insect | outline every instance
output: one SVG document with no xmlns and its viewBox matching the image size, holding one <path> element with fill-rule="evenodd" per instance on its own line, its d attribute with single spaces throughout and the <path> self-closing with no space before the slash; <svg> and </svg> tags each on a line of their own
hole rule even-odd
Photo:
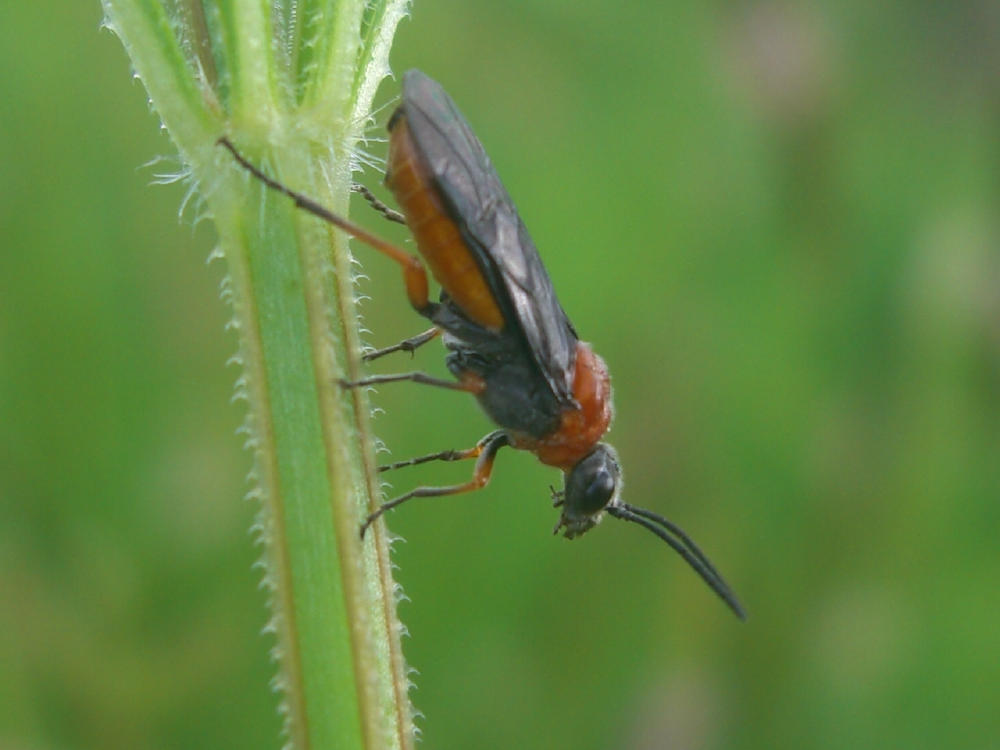
<svg viewBox="0 0 1000 750">
<path fill-rule="evenodd" d="M 612 394 L 608 370 L 602 358 L 580 339 L 560 303 L 537 250 L 478 138 L 442 87 L 420 71 L 410 70 L 403 77 L 401 102 L 387 124 L 390 134 L 385 182 L 402 208 L 398 214 L 361 187 L 366 198 L 386 217 L 406 224 L 416 241 L 420 258 L 386 241 L 266 175 L 243 157 L 226 137 L 219 141 L 252 176 L 294 200 L 298 207 L 334 225 L 400 264 L 409 303 L 434 326 L 420 335 L 364 356 L 367 361 L 395 351 L 412 351 L 441 334 L 447 352 L 446 365 L 456 380 L 439 379 L 420 372 L 373 376 L 341 384 L 347 388 L 404 380 L 471 393 L 498 428 L 467 450 L 444 451 L 379 468 L 385 470 L 432 461 L 476 460 L 472 478 L 463 484 L 439 487 L 419 487 L 381 505 L 362 523 L 361 534 L 382 514 L 413 498 L 451 495 L 480 489 L 488 483 L 498 451 L 506 446 L 533 452 L 541 462 L 564 472 L 564 488 L 552 491 L 554 505 L 562 510 L 554 532 L 571 539 L 591 530 L 605 514 L 643 526 L 674 548 L 741 620 L 746 614 L 733 592 L 698 546 L 676 525 L 656 513 L 626 504 L 621 498 L 621 470 L 615 450 L 601 439 L 612 421 Z M 442 289 L 438 302 L 431 301 L 425 263 Z"/>
</svg>

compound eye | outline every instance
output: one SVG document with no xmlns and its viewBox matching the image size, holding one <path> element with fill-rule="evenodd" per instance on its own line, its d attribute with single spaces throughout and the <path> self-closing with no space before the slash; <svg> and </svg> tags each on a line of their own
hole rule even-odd
<svg viewBox="0 0 1000 750">
<path fill-rule="evenodd" d="M 603 509 L 614 495 L 615 487 L 615 478 L 609 470 L 603 468 L 596 472 L 586 487 L 581 498 L 580 509 L 587 513 L 595 513 Z"/>
</svg>

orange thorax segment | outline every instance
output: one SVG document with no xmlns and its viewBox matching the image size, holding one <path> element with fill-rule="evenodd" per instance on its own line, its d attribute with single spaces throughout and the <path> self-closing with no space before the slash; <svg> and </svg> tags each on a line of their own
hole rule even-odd
<svg viewBox="0 0 1000 750">
<path fill-rule="evenodd" d="M 580 407 L 565 411 L 557 430 L 539 439 L 521 435 L 511 437 L 514 447 L 534 452 L 542 463 L 560 468 L 567 471 L 588 455 L 608 429 L 612 416 L 612 398 L 609 372 L 603 360 L 585 342 L 578 342 L 577 346 L 573 393 Z"/>
<path fill-rule="evenodd" d="M 386 183 L 394 195 L 416 240 L 420 254 L 424 258 L 434 277 L 458 307 L 473 321 L 492 330 L 499 331 L 504 327 L 503 315 L 472 253 L 467 246 L 456 224 L 448 215 L 433 185 L 428 171 L 415 148 L 405 117 L 398 117 L 391 131 Z"/>
</svg>

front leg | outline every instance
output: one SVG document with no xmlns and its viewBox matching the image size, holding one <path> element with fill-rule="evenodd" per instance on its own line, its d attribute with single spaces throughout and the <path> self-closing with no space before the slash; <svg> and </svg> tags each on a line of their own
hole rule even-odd
<svg viewBox="0 0 1000 750">
<path fill-rule="evenodd" d="M 479 457 L 488 443 L 498 436 L 501 429 L 487 435 L 471 448 L 462 450 L 448 450 L 417 457 L 377 467 L 378 472 L 394 470 L 405 467 L 417 465 L 436 460 L 452 462 Z"/>
<path fill-rule="evenodd" d="M 368 516 L 361 526 L 360 535 L 362 539 L 370 525 L 387 511 L 395 508 L 409 500 L 418 497 L 437 497 L 458 494 L 478 490 L 486 486 L 489 481 L 497 452 L 503 447 L 509 444 L 509 438 L 505 432 L 497 431 L 484 438 L 482 450 L 476 463 L 472 479 L 462 484 L 439 487 L 419 487 L 379 506 L 376 510 Z"/>
</svg>

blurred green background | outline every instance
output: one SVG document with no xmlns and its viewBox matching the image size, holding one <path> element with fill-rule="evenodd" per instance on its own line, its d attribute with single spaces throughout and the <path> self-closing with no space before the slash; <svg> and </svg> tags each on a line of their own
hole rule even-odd
<svg viewBox="0 0 1000 750">
<path fill-rule="evenodd" d="M 613 369 L 618 414 L 611 437 L 626 465 L 626 500 L 665 513 L 700 541 L 751 610 L 749 623 L 739 624 L 668 548 L 640 529 L 611 521 L 574 544 L 552 537 L 547 485 L 559 478 L 525 454 L 502 454 L 492 485 L 478 496 L 415 504 L 392 516 L 399 579 L 410 599 L 401 606 L 426 748 L 998 748 L 1000 726 L 1000 7 L 993 1 L 819 3 L 418 0 L 393 52 L 395 70 L 419 66 L 444 83 L 479 132 L 535 237 L 569 314 Z M 279 747 L 263 603 L 248 529 L 255 509 L 242 498 L 250 462 L 236 433 L 244 407 L 228 402 L 237 372 L 223 365 L 236 346 L 217 290 L 225 268 L 204 262 L 214 242 L 210 225 L 176 217 L 184 186 L 149 187 L 157 172 L 176 171 L 176 164 L 140 166 L 171 151 L 116 38 L 100 30 L 98 2 L 64 1 L 0 6 L 0 542 L 0 749 Z M 469 398 L 383 387 L 376 429 L 397 458 L 470 444 L 489 428 Z M 370 343 L 383 345 L 420 330 L 393 267 L 362 248 Z M 467 467 L 437 466 L 394 475 L 395 488 L 465 476 Z M 439 348 L 418 353 L 419 367 L 444 373 Z M 360 205 L 360 221 L 392 233 Z"/>
</svg>

